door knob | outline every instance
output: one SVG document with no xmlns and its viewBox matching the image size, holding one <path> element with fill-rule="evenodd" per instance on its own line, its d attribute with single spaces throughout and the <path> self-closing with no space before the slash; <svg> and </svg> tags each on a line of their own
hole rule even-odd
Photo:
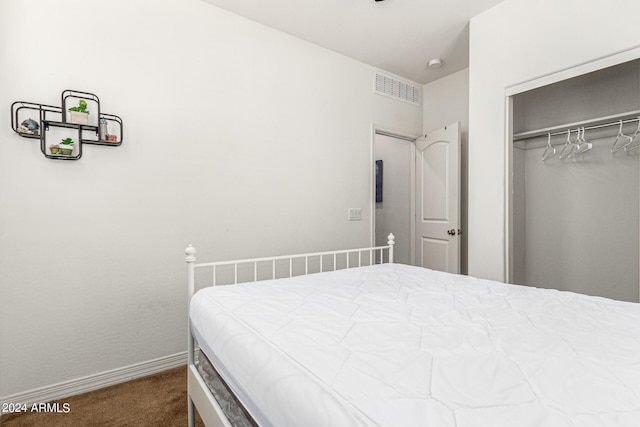
<svg viewBox="0 0 640 427">
<path fill-rule="evenodd" d="M 447 234 L 452 236 L 456 235 L 456 231 L 455 229 L 451 229 L 447 231 Z"/>
</svg>

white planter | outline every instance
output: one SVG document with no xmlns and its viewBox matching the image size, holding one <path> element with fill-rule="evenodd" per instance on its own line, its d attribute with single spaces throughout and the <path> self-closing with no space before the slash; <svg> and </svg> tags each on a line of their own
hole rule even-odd
<svg viewBox="0 0 640 427">
<path fill-rule="evenodd" d="M 60 144 L 59 147 L 60 149 L 59 154 L 69 156 L 73 154 L 74 144 Z"/>
<path fill-rule="evenodd" d="M 89 121 L 89 113 L 85 112 L 73 111 L 69 111 L 69 122 L 71 123 L 88 125 Z"/>
</svg>

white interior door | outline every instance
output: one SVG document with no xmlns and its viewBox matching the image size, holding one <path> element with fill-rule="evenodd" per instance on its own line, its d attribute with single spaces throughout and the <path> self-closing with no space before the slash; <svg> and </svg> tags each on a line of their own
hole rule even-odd
<svg viewBox="0 0 640 427">
<path fill-rule="evenodd" d="M 459 123 L 456 122 L 417 140 L 416 149 L 416 264 L 423 267 L 454 273 L 460 273 L 460 143 Z"/>
</svg>

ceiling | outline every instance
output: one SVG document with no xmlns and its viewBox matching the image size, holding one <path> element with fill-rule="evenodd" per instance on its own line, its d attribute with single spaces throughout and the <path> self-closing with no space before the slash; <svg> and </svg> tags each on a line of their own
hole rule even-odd
<svg viewBox="0 0 640 427">
<path fill-rule="evenodd" d="M 416 82 L 424 84 L 468 67 L 469 37 L 469 19 L 503 0 L 386 0 L 377 2 L 370 0 L 202 0 L 208 3 L 302 39 Z M 431 58 L 440 58 L 443 66 L 438 69 L 428 69 L 427 64 Z"/>
</svg>

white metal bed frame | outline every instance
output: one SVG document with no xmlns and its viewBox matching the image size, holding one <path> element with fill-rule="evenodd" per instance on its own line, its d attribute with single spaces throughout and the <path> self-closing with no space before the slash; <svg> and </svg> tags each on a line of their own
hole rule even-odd
<svg viewBox="0 0 640 427">
<path fill-rule="evenodd" d="M 196 270 L 205 269 L 211 269 L 213 287 L 217 284 L 216 273 L 217 267 L 228 266 L 233 266 L 234 274 L 232 284 L 255 282 L 263 279 L 258 279 L 258 264 L 271 262 L 272 266 L 271 280 L 276 278 L 276 262 L 288 260 L 289 269 L 287 277 L 293 277 L 293 261 L 297 259 L 304 259 L 304 272 L 296 275 L 302 275 L 313 274 L 309 270 L 309 259 L 319 258 L 319 272 L 324 272 L 323 260 L 326 256 L 333 257 L 332 268 L 325 271 L 335 271 L 337 267 L 338 256 L 344 255 L 346 259 L 344 269 L 363 266 L 363 253 L 368 254 L 367 265 L 378 263 L 384 263 L 384 251 L 388 252 L 387 263 L 393 263 L 393 257 L 395 238 L 393 234 L 389 234 L 386 246 L 312 253 L 284 256 L 204 263 L 196 263 L 196 249 L 190 245 L 185 249 L 185 258 L 188 268 L 188 302 L 195 293 L 195 276 Z M 232 426 L 200 375 L 195 364 L 195 342 L 192 334 L 190 322 L 188 317 L 188 422 L 189 427 L 195 427 L 195 408 L 197 408 L 200 416 L 207 427 L 232 427 Z M 238 281 L 238 265 L 253 265 L 253 280 Z M 351 254 L 357 254 L 357 265 L 352 265 Z M 379 253 L 379 260 L 375 259 Z"/>
</svg>

